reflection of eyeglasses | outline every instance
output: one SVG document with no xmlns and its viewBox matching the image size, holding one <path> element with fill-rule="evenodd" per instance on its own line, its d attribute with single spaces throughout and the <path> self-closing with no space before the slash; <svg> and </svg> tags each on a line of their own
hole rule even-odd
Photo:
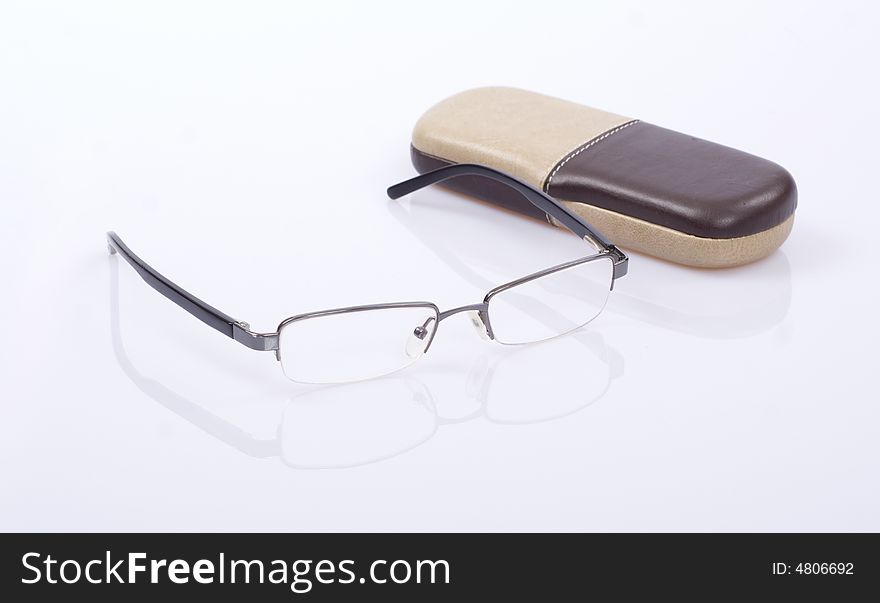
<svg viewBox="0 0 880 603">
<path fill-rule="evenodd" d="M 458 164 L 441 168 L 390 187 L 387 194 L 395 199 L 432 184 L 460 176 L 479 176 L 489 178 L 516 190 L 539 210 L 596 248 L 597 253 L 538 272 L 499 286 L 488 292 L 482 302 L 443 311 L 431 302 L 406 302 L 358 306 L 301 314 L 282 321 L 274 334 L 253 332 L 247 323 L 236 320 L 199 299 L 167 279 L 138 257 L 112 231 L 107 235 L 110 254 L 120 253 L 150 286 L 203 322 L 251 349 L 275 352 L 285 374 L 292 380 L 305 383 L 333 383 L 359 380 L 391 373 L 412 363 L 429 349 L 439 322 L 452 315 L 466 312 L 485 337 L 507 344 L 520 344 L 546 340 L 575 330 L 595 318 L 603 309 L 615 279 L 627 274 L 628 257 L 549 196 L 504 173 L 480 165 Z"/>
</svg>

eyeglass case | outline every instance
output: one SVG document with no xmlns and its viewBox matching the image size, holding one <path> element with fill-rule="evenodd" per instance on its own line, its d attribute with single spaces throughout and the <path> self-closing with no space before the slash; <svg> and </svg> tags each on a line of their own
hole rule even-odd
<svg viewBox="0 0 880 603">
<path fill-rule="evenodd" d="M 792 228 L 798 195 L 792 176 L 781 166 L 750 154 L 635 119 L 524 90 L 502 87 L 470 89 L 439 102 L 421 117 L 413 130 L 411 156 L 416 170 L 422 173 L 454 163 L 477 163 L 501 170 L 548 193 L 594 226 L 616 245 L 682 264 L 701 267 L 729 267 L 745 264 L 769 255 L 785 241 Z M 448 182 L 447 187 L 483 200 L 558 225 L 510 189 L 482 177 L 463 177 Z"/>
</svg>

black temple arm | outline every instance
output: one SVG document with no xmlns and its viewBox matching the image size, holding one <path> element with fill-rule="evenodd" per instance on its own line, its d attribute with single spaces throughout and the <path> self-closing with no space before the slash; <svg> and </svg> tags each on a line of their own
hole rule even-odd
<svg viewBox="0 0 880 603">
<path fill-rule="evenodd" d="M 129 249 L 116 233 L 111 231 L 107 233 L 108 248 L 111 254 L 117 253 L 127 261 L 148 285 L 204 323 L 225 335 L 252 349 L 261 350 L 271 350 L 277 348 L 277 334 L 262 334 L 250 332 L 248 324 L 236 320 L 193 295 L 163 276 Z"/>
<path fill-rule="evenodd" d="M 474 164 L 453 164 L 420 175 L 389 187 L 387 193 L 391 199 L 397 199 L 427 186 L 460 176 L 482 176 L 499 182 L 508 186 L 522 194 L 529 202 L 580 238 L 588 240 L 600 250 L 613 255 L 615 267 L 614 277 L 619 278 L 627 273 L 628 259 L 625 254 L 609 242 L 598 232 L 578 216 L 569 211 L 552 197 L 505 173 L 485 166 Z"/>
</svg>

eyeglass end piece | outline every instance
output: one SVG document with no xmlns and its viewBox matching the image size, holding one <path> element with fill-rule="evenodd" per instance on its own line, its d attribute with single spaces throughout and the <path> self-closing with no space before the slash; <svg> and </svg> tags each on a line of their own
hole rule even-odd
<svg viewBox="0 0 880 603">
<path fill-rule="evenodd" d="M 237 321 L 232 324 L 232 338 L 242 344 L 251 349 L 259 351 L 278 351 L 279 347 L 279 337 L 278 333 L 257 333 L 250 330 L 250 325 L 243 321 Z"/>
<path fill-rule="evenodd" d="M 627 255 L 614 245 L 608 247 L 608 252 L 612 257 L 614 265 L 613 279 L 615 280 L 624 276 L 628 273 L 628 265 L 629 259 Z"/>
</svg>

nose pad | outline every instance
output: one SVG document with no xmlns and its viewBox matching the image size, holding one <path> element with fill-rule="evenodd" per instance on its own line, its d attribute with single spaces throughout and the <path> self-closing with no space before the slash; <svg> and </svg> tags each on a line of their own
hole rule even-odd
<svg viewBox="0 0 880 603">
<path fill-rule="evenodd" d="M 436 327 L 436 321 L 434 317 L 430 317 L 422 325 L 416 326 L 407 338 L 405 346 L 405 351 L 408 357 L 412 358 L 416 358 L 424 353 L 431 340 L 433 332 Z"/>
<path fill-rule="evenodd" d="M 472 310 L 467 312 L 471 322 L 477 331 L 481 338 L 487 341 L 490 340 L 487 329 L 478 310 Z"/>
</svg>

